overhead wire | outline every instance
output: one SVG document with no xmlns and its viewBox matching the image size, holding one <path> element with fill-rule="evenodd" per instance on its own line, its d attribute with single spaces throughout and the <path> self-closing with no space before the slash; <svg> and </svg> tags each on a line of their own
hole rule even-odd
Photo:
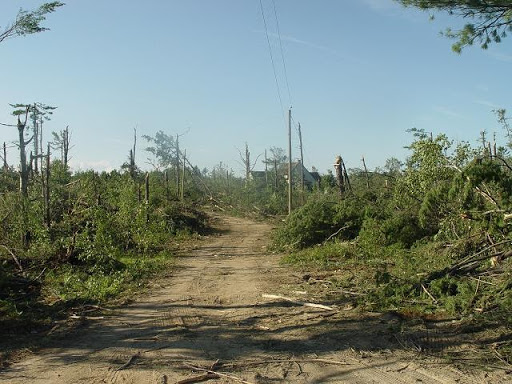
<svg viewBox="0 0 512 384">
<path fill-rule="evenodd" d="M 290 89 L 287 73 L 287 69 L 284 54 L 280 29 L 275 0 L 272 0 L 275 19 L 276 21 L 276 26 L 278 34 L 279 42 L 280 49 L 283 66 L 284 72 L 285 81 L 287 88 L 290 106 L 293 104 Z"/>
<path fill-rule="evenodd" d="M 274 77 L 276 85 L 278 97 L 283 117 L 283 120 L 286 127 L 286 119 L 284 114 L 285 108 L 284 110 L 281 94 L 279 83 L 277 75 L 276 68 L 273 56 L 272 51 L 270 40 L 268 32 L 268 29 L 263 5 L 262 0 L 260 0 L 260 7 L 264 25 L 266 37 L 268 45 L 270 57 L 272 65 Z"/>
</svg>

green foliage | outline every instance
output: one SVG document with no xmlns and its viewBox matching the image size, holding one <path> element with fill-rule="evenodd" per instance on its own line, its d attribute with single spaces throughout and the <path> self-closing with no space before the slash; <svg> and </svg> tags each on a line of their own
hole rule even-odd
<svg viewBox="0 0 512 384">
<path fill-rule="evenodd" d="M 156 167 L 160 169 L 165 169 L 176 163 L 177 147 L 174 137 L 167 134 L 160 130 L 156 133 L 154 137 L 147 135 L 143 135 L 143 138 L 151 145 L 144 149 L 153 155 L 154 159 L 151 160 L 151 163 Z"/>
<path fill-rule="evenodd" d="M 460 53 L 464 47 L 473 45 L 475 41 L 479 43 L 482 49 L 487 49 L 490 43 L 500 43 L 512 29 L 512 3 L 508 1 L 466 0 L 396 0 L 404 5 L 417 7 L 424 10 L 445 11 L 451 14 L 474 22 L 464 24 L 464 28 L 454 31 L 448 28 L 444 33 L 445 36 L 457 40 L 452 46 L 453 51 Z"/>
<path fill-rule="evenodd" d="M 278 248 L 289 247 L 298 249 L 321 243 L 332 235 L 336 235 L 338 239 L 350 239 L 355 237 L 359 230 L 364 212 L 361 208 L 360 200 L 353 196 L 338 203 L 333 195 L 328 195 L 314 194 L 304 205 L 293 212 L 287 219 L 284 226 L 280 227 L 275 233 L 273 238 L 274 246 Z"/>
<path fill-rule="evenodd" d="M 45 300 L 62 302 L 59 311 L 77 303 L 104 301 L 119 294 L 128 288 L 141 284 L 144 278 L 172 260 L 172 243 L 176 238 L 207 230 L 207 216 L 189 202 L 178 202 L 168 198 L 162 173 L 153 172 L 149 175 L 150 198 L 147 203 L 144 195 L 138 192 L 145 189 L 140 181 L 117 171 L 98 173 L 91 171 L 72 174 L 61 161 L 51 162 L 50 179 L 44 181 L 50 186 L 49 205 L 41 195 L 41 175 L 35 174 L 29 179 L 27 200 L 18 193 L 17 176 L 13 171 L 4 172 L 1 177 L 8 182 L 2 185 L 0 197 L 0 282 L 0 307 L 6 311 L 0 314 L 0 323 L 13 322 L 23 319 L 30 322 L 42 320 L 39 314 L 47 312 L 51 318 L 56 312 L 44 304 Z M 23 237 L 29 240 L 26 246 L 22 241 Z M 20 274 L 23 287 L 19 288 Z M 51 215 L 47 221 L 47 211 Z"/>
<path fill-rule="evenodd" d="M 356 248 L 348 242 L 330 242 L 321 247 L 317 246 L 308 248 L 298 251 L 294 251 L 284 256 L 281 261 L 286 264 L 292 264 L 302 268 L 311 267 L 323 270 L 330 270 L 340 268 L 347 264 L 347 262 L 356 257 Z"/>
<path fill-rule="evenodd" d="M 8 25 L 0 35 L 0 42 L 10 37 L 23 36 L 49 30 L 49 28 L 41 26 L 41 23 L 46 19 L 46 15 L 55 11 L 59 7 L 63 6 L 64 3 L 57 1 L 52 1 L 54 2 L 45 3 L 35 10 L 31 11 L 20 9 L 15 21 L 12 24 Z"/>
<path fill-rule="evenodd" d="M 274 241 L 278 248 L 290 252 L 282 261 L 306 269 L 335 270 L 337 278 L 330 278 L 331 284 L 360 293 L 358 303 L 367 309 L 394 310 L 416 316 L 476 316 L 490 323 L 500 320 L 503 324 L 511 324 L 510 305 L 512 298 L 510 243 L 512 236 L 512 160 L 503 149 L 489 150 L 490 146 L 484 141 L 483 150 L 463 142 L 453 147 L 452 142 L 444 135 L 433 136 L 421 130 L 412 130 L 413 140 L 409 148 L 411 152 L 403 166 L 397 161 L 390 162 L 384 171 L 372 174 L 369 190 L 362 170 L 353 170 L 350 176 L 353 190 L 341 199 L 335 194 L 316 196 L 295 212 L 274 233 Z M 323 242 L 344 223 L 350 223 L 355 232 L 349 234 L 341 232 L 339 238 L 350 242 Z M 503 113 L 500 117 L 506 130 L 506 118 Z"/>
</svg>

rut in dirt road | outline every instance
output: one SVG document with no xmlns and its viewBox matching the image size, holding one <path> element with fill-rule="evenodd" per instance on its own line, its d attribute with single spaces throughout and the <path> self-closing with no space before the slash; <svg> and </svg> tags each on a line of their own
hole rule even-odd
<svg viewBox="0 0 512 384">
<path fill-rule="evenodd" d="M 270 229 L 270 225 L 239 218 L 218 217 L 218 234 L 202 240 L 197 248 L 180 257 L 173 274 L 149 295 L 124 308 L 114 311 L 103 320 L 90 321 L 87 327 L 16 364 L 0 374 L 0 382 L 25 383 L 192 383 L 204 380 L 220 383 L 242 382 L 249 383 L 443 383 L 503 383 L 508 378 L 503 374 L 464 373 L 446 364 L 437 364 L 417 354 L 412 340 L 397 338 L 398 320 L 377 314 L 352 314 L 342 302 L 332 303 L 334 310 L 330 311 L 305 306 L 284 300 L 273 300 L 263 297 L 264 293 L 289 296 L 298 301 L 313 301 L 305 292 L 298 292 L 296 286 L 301 279 L 279 264 L 279 256 L 270 254 L 266 250 Z"/>
</svg>

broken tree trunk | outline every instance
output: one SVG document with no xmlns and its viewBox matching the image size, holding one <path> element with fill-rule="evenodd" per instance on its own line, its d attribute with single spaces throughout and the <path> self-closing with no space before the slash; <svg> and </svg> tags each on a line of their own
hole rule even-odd
<svg viewBox="0 0 512 384">
<path fill-rule="evenodd" d="M 335 160 L 334 166 L 335 170 L 336 178 L 339 189 L 340 196 L 344 196 L 343 195 L 345 191 L 345 187 L 343 173 L 343 162 L 341 156 L 338 155 Z"/>
</svg>

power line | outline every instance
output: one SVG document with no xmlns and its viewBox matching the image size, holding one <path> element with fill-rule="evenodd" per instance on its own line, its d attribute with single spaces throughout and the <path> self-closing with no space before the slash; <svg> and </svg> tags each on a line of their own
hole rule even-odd
<svg viewBox="0 0 512 384">
<path fill-rule="evenodd" d="M 279 23 L 276 7 L 275 0 L 272 0 L 273 4 L 274 13 L 275 17 L 277 30 L 279 39 L 280 50 L 282 59 L 283 66 L 285 78 L 288 94 L 290 105 L 292 105 L 292 99 L 288 80 L 286 63 L 285 62 L 284 54 L 281 37 Z"/>
<path fill-rule="evenodd" d="M 277 90 L 279 100 L 281 109 L 283 116 L 283 120 L 286 127 L 286 119 L 284 113 L 284 109 L 280 89 L 276 71 L 276 69 L 272 52 L 271 44 L 270 41 L 268 31 L 262 0 L 260 0 L 260 7 L 263 20 L 269 51 L 271 61 Z"/>
</svg>

